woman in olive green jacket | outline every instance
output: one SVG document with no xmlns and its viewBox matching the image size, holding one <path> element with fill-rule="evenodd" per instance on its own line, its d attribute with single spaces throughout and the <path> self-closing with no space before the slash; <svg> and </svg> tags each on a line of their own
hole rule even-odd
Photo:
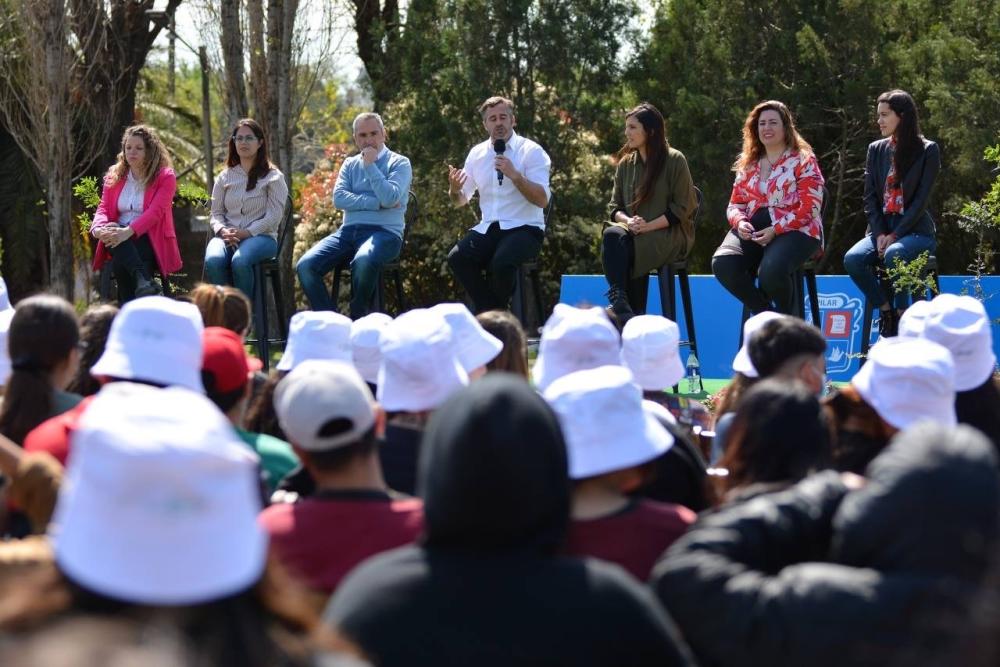
<svg viewBox="0 0 1000 667">
<path fill-rule="evenodd" d="M 609 206 L 610 220 L 603 232 L 602 261 L 608 286 L 609 309 L 621 327 L 635 314 L 645 312 L 649 272 L 668 262 L 679 261 L 687 256 L 694 242 L 693 216 L 697 205 L 695 190 L 684 154 L 667 145 L 662 115 L 653 105 L 644 102 L 627 113 L 625 120 L 625 144 L 619 152 L 612 196 Z"/>
</svg>

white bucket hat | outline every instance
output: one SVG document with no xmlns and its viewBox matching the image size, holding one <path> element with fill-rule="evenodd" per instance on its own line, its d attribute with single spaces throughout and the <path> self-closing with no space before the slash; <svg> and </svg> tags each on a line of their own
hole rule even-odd
<svg viewBox="0 0 1000 667">
<path fill-rule="evenodd" d="M 351 332 L 352 323 L 349 317 L 331 311 L 305 311 L 294 314 L 290 321 L 287 346 L 276 368 L 280 371 L 289 371 L 299 364 L 309 359 L 337 360 L 352 363 Z"/>
<path fill-rule="evenodd" d="M 896 336 L 880 340 L 870 349 L 867 361 L 852 379 L 852 384 L 868 404 L 887 422 L 900 430 L 922 420 L 929 420 L 948 426 L 956 425 L 954 376 L 955 370 L 951 355 L 946 348 L 929 340 Z"/>
<path fill-rule="evenodd" d="M 384 329 L 380 337 L 380 347 L 382 358 L 377 380 L 378 401 L 386 411 L 402 411 L 415 412 L 435 409 L 453 393 L 469 383 L 468 376 L 458 360 L 452 341 L 451 329 L 441 315 L 428 309 L 415 309 L 400 315 Z"/>
<path fill-rule="evenodd" d="M 282 429 L 293 443 L 307 451 L 328 451 L 356 441 L 374 425 L 376 417 L 375 401 L 363 379 L 352 365 L 337 361 L 309 360 L 299 365 L 278 383 L 274 397 L 274 407 Z M 319 435 L 320 429 L 334 419 L 344 420 L 345 430 L 331 435 Z"/>
<path fill-rule="evenodd" d="M 443 316 L 451 329 L 453 341 L 459 361 L 467 373 L 484 366 L 495 358 L 503 350 L 503 343 L 485 330 L 464 304 L 458 303 L 440 303 L 429 309 Z"/>
<path fill-rule="evenodd" d="M 659 456 L 673 445 L 674 439 L 644 406 L 641 389 L 634 383 L 632 373 L 622 366 L 610 365 L 571 373 L 556 380 L 545 390 L 543 396 L 557 414 L 562 428 L 567 447 L 570 478 L 583 479 L 643 464 Z"/>
<path fill-rule="evenodd" d="M 131 301 L 125 304 L 114 318 L 104 352 L 91 369 L 92 376 L 105 376 L 128 380 L 139 380 L 169 386 L 181 386 L 200 392 L 204 391 L 201 376 L 204 326 L 200 312 L 195 305 L 160 296 L 152 296 Z"/>
<path fill-rule="evenodd" d="M 262 576 L 268 541 L 256 521 L 261 508 L 257 457 L 238 437 L 231 424 L 207 398 L 180 387 L 160 389 L 144 385 L 120 382 L 106 385 L 88 407 L 72 437 L 72 452 L 50 530 L 57 565 L 71 580 L 102 595 L 134 603 L 153 605 L 194 605 L 234 594 L 252 586 Z"/>
<path fill-rule="evenodd" d="M 4 386 L 10 375 L 12 370 L 8 347 L 8 336 L 11 323 L 15 310 L 13 309 L 0 310 L 0 386 Z"/>
<path fill-rule="evenodd" d="M 381 359 L 381 353 L 379 347 L 379 338 L 381 333 L 393 319 L 388 314 L 374 312 L 352 321 L 350 339 L 354 366 L 365 381 L 371 384 L 376 384 L 378 371 Z"/>
<path fill-rule="evenodd" d="M 532 378 L 539 391 L 544 391 L 553 381 L 572 372 L 607 365 L 621 365 L 621 344 L 618 332 L 608 319 L 603 309 L 596 307 L 582 309 L 558 303 L 542 331 L 537 359 L 532 370 Z"/>
<path fill-rule="evenodd" d="M 749 318 L 743 325 L 743 342 L 732 363 L 732 370 L 740 373 L 748 377 L 755 378 L 759 375 L 750 358 L 748 348 L 749 343 L 751 336 L 769 321 L 786 316 L 780 313 L 769 311 L 765 311 Z"/>
<path fill-rule="evenodd" d="M 636 383 L 644 390 L 657 391 L 670 387 L 677 383 L 685 374 L 685 369 L 680 360 L 679 345 L 680 335 L 678 325 L 667 318 L 655 315 L 639 315 L 630 319 L 623 328 L 621 358 L 624 365 L 632 371 Z"/>
<path fill-rule="evenodd" d="M 945 346 L 951 353 L 955 368 L 955 389 L 959 392 L 969 391 L 985 383 L 993 375 L 996 365 L 990 319 L 982 303 L 973 297 L 941 294 L 930 303 L 930 311 L 924 322 L 923 337 Z"/>
<path fill-rule="evenodd" d="M 897 334 L 905 338 L 919 338 L 924 335 L 924 326 L 927 322 L 927 318 L 932 312 L 931 302 L 919 299 L 911 304 L 903 313 L 899 319 L 899 325 Z"/>
</svg>

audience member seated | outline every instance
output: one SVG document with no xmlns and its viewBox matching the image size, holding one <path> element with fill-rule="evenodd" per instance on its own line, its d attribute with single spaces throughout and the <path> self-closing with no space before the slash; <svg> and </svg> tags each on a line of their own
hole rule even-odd
<svg viewBox="0 0 1000 667">
<path fill-rule="evenodd" d="M 526 335 L 518 319 L 511 312 L 504 310 L 491 310 L 480 313 L 476 318 L 484 329 L 503 343 L 503 348 L 499 355 L 486 364 L 487 372 L 506 372 L 515 374 L 527 380 L 529 376 L 529 367 Z"/>
<path fill-rule="evenodd" d="M 102 385 L 122 381 L 152 385 L 157 387 L 178 386 L 200 393 L 205 392 L 201 377 L 203 325 L 197 307 L 161 296 L 153 296 L 128 302 L 114 319 L 104 353 L 90 370 Z M 25 451 L 46 451 L 65 466 L 71 445 L 71 434 L 92 400 L 92 396 L 83 400 L 71 410 L 43 422 L 29 433 L 24 441 Z"/>
<path fill-rule="evenodd" d="M 657 558 L 695 521 L 695 514 L 685 507 L 629 497 L 629 493 L 637 489 L 655 472 L 654 461 L 674 445 L 674 439 L 645 408 L 641 392 L 629 370 L 620 366 L 606 366 L 569 374 L 553 382 L 543 396 L 556 413 L 563 431 L 569 462 L 569 475 L 573 482 L 571 518 L 563 552 L 578 556 L 591 556 L 620 565 L 641 581 L 646 581 Z"/>
<path fill-rule="evenodd" d="M 279 482 L 299 465 L 299 461 L 289 443 L 269 435 L 251 432 L 243 429 L 243 419 L 252 388 L 252 367 L 240 337 L 231 330 L 220 327 L 211 326 L 204 329 L 203 348 L 202 378 L 207 395 L 227 417 L 235 428 L 240 439 L 260 457 L 262 478 L 267 487 L 268 495 L 275 490 Z"/>
<path fill-rule="evenodd" d="M 827 470 L 783 491 L 706 514 L 669 550 L 655 568 L 651 579 L 655 592 L 679 625 L 703 665 L 745 666 L 882 667 L 904 660 L 922 664 L 967 664 L 926 659 L 965 631 L 981 612 L 971 604 L 996 549 L 1000 516 L 1000 485 L 995 454 L 987 440 L 972 428 L 921 424 L 901 434 L 869 465 L 864 479 Z"/>
<path fill-rule="evenodd" d="M 683 377 L 685 370 L 680 360 L 678 326 L 670 320 L 659 316 L 640 315 L 631 318 L 622 330 L 622 363 L 632 372 L 635 381 L 643 390 L 643 398 L 664 409 L 653 414 L 664 417 L 660 422 L 674 438 L 674 445 L 651 463 L 655 471 L 638 487 L 630 493 L 635 496 L 662 502 L 680 504 L 697 512 L 713 504 L 711 490 L 708 486 L 705 458 L 701 448 L 701 431 L 712 431 L 711 416 L 701 402 L 676 394 L 668 393 L 663 390 L 675 384 Z"/>
<path fill-rule="evenodd" d="M 451 329 L 442 315 L 430 309 L 415 309 L 401 315 L 388 325 L 380 336 L 381 364 L 378 376 L 378 400 L 388 416 L 383 445 L 378 450 L 385 479 L 392 490 L 411 495 L 416 493 L 417 465 L 424 428 L 432 413 L 454 393 L 469 383 L 469 378 L 460 361 Z"/>
<path fill-rule="evenodd" d="M 79 395 L 64 391 L 76 373 L 80 358 L 78 321 L 72 306 L 62 298 L 50 295 L 37 295 L 20 301 L 11 319 L 7 337 L 7 349 L 11 364 L 11 374 L 7 380 L 0 415 L 0 433 L 22 445 L 28 433 L 44 421 L 74 408 L 83 398 Z"/>
<path fill-rule="evenodd" d="M 788 487 L 814 472 L 828 467 L 831 459 L 831 427 L 815 393 L 797 380 L 771 378 L 757 383 L 744 395 L 731 426 L 729 445 L 719 464 L 729 473 L 721 479 L 724 503 L 742 501 L 760 494 Z"/>
<path fill-rule="evenodd" d="M 260 509 L 256 456 L 239 441 L 227 420 L 208 399 L 185 388 L 163 388 L 120 382 L 103 387 L 81 418 L 74 438 L 76 446 L 60 493 L 51 535 L 55 563 L 35 577 L 25 577 L 17 590 L 8 591 L 0 615 L 0 628 L 7 637 L 4 648 L 17 657 L 10 644 L 78 621 L 98 618 L 118 623 L 128 637 L 144 635 L 149 643 L 162 636 L 182 643 L 185 664 L 267 666 L 312 664 L 307 638 L 315 620 L 303 592 L 266 561 L 268 539 L 256 522 Z"/>
<path fill-rule="evenodd" d="M 471 382 L 482 377 L 487 373 L 487 365 L 495 359 L 503 349 L 503 342 L 485 330 L 464 304 L 458 303 L 438 303 L 429 310 L 443 316 L 451 330 L 454 349 Z"/>
<path fill-rule="evenodd" d="M 625 115 L 625 143 L 615 156 L 617 161 L 612 194 L 608 209 L 610 219 L 603 232 L 602 263 L 608 286 L 609 306 L 620 328 L 636 313 L 644 313 L 650 272 L 665 264 L 684 260 L 694 245 L 695 231 L 692 219 L 698 204 L 690 172 L 684 155 L 667 143 L 663 116 L 655 106 L 644 102 Z"/>
<path fill-rule="evenodd" d="M 396 497 L 389 492 L 381 471 L 377 453 L 378 439 L 384 429 L 385 415 L 356 371 L 344 363 L 328 361 L 305 361 L 279 383 L 274 400 L 278 416 L 306 470 L 315 482 L 315 492 L 292 503 L 276 503 L 261 513 L 260 522 L 270 536 L 272 548 L 283 563 L 313 589 L 328 594 L 335 590 L 344 576 L 365 559 L 380 552 L 414 542 L 422 527 L 422 504 L 418 499 Z"/>
<path fill-rule="evenodd" d="M 197 306 L 202 315 L 205 327 L 223 327 L 232 331 L 239 335 L 241 340 L 245 340 L 251 328 L 252 306 L 250 301 L 243 292 L 229 285 L 216 285 L 201 283 L 189 292 L 190 301 Z"/>
<path fill-rule="evenodd" d="M 534 665 L 585 667 L 591 665 L 691 665 L 686 647 L 647 590 L 619 568 L 597 561 L 556 555 L 565 537 L 570 507 L 566 449 L 556 416 L 523 380 L 501 374 L 491 374 L 458 393 L 436 412 L 427 428 L 421 457 L 419 487 L 425 503 L 425 534 L 419 545 L 394 550 L 370 559 L 347 576 L 334 595 L 324 615 L 324 622 L 354 642 L 380 667 L 420 665 L 476 665 L 480 667 Z"/>
<path fill-rule="evenodd" d="M 205 253 L 205 281 L 214 284 L 230 284 L 239 289 L 250 299 L 254 299 L 254 266 L 273 257 L 277 251 L 277 232 L 283 216 L 288 196 L 288 189 L 284 174 L 269 160 L 267 143 L 262 126 L 253 119 L 241 119 L 235 124 L 228 141 L 227 166 L 215 180 L 212 196 L 210 224 L 214 235 L 207 245 Z"/>
<path fill-rule="evenodd" d="M 1000 389 L 996 376 L 996 357 L 993 351 L 992 322 L 981 301 L 971 296 L 963 295 L 941 294 L 932 301 L 924 323 L 923 336 L 927 339 L 940 344 L 950 350 L 955 367 L 955 408 L 958 421 L 980 429 L 1000 450 Z"/>
<path fill-rule="evenodd" d="M 774 310 L 786 314 L 796 313 L 794 273 L 822 247 L 823 223 L 821 216 L 824 180 L 812 148 L 799 134 L 790 111 L 781 101 L 769 100 L 755 106 L 744 123 L 742 151 L 733 166 L 736 176 L 727 210 L 727 217 L 731 229 L 713 256 L 712 269 L 721 284 L 753 314 Z"/>
<path fill-rule="evenodd" d="M 872 459 L 884 448 L 895 433 L 923 420 L 933 421 L 944 426 L 952 426 L 957 423 L 955 412 L 955 366 L 948 350 L 926 338 L 892 337 L 879 342 L 871 348 L 868 360 L 852 379 L 850 385 L 826 398 L 824 404 L 832 417 L 835 431 L 833 464 L 836 469 L 861 474 Z"/>
<path fill-rule="evenodd" d="M 563 304 L 557 304 L 542 330 L 538 354 L 532 370 L 532 379 L 537 389 L 543 392 L 556 379 L 575 371 L 609 365 L 621 365 L 621 346 L 619 332 L 600 308 L 577 308 Z"/>
<path fill-rule="evenodd" d="M 119 311 L 116 306 L 108 304 L 101 304 L 89 307 L 81 317 L 79 322 L 80 336 L 80 358 L 76 373 L 67 388 L 68 392 L 78 394 L 85 397 L 95 394 L 100 388 L 100 383 L 91 374 L 91 368 L 103 354 L 112 324 Z"/>
<path fill-rule="evenodd" d="M 393 318 L 387 314 L 375 312 L 354 320 L 351 326 L 350 340 L 354 367 L 366 382 L 373 396 L 377 393 L 378 372 L 381 361 L 381 352 L 379 346 L 379 339 L 382 331 L 386 328 Z"/>
</svg>

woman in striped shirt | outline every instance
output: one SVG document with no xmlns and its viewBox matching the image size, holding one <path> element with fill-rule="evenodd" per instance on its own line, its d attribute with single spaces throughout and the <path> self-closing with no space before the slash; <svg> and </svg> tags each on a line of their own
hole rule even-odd
<svg viewBox="0 0 1000 667">
<path fill-rule="evenodd" d="M 205 260 L 205 280 L 214 284 L 233 284 L 253 300 L 254 265 L 274 257 L 277 251 L 277 230 L 283 214 L 288 192 L 284 176 L 270 161 L 262 127 L 253 119 L 243 119 L 238 121 L 231 135 L 228 146 L 227 167 L 218 177 L 213 188 L 211 223 L 214 236 L 207 245 Z"/>
</svg>

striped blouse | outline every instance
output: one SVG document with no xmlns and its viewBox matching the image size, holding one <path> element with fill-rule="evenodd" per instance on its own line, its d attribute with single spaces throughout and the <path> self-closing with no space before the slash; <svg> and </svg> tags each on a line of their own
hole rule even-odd
<svg viewBox="0 0 1000 667">
<path fill-rule="evenodd" d="M 246 191 L 247 175 L 240 164 L 226 169 L 216 178 L 212 194 L 211 223 L 213 233 L 217 234 L 225 227 L 248 230 L 252 235 L 266 235 L 276 239 L 277 230 L 283 215 L 288 193 L 287 185 L 283 174 L 275 168 L 257 180 L 255 189 Z"/>
</svg>

